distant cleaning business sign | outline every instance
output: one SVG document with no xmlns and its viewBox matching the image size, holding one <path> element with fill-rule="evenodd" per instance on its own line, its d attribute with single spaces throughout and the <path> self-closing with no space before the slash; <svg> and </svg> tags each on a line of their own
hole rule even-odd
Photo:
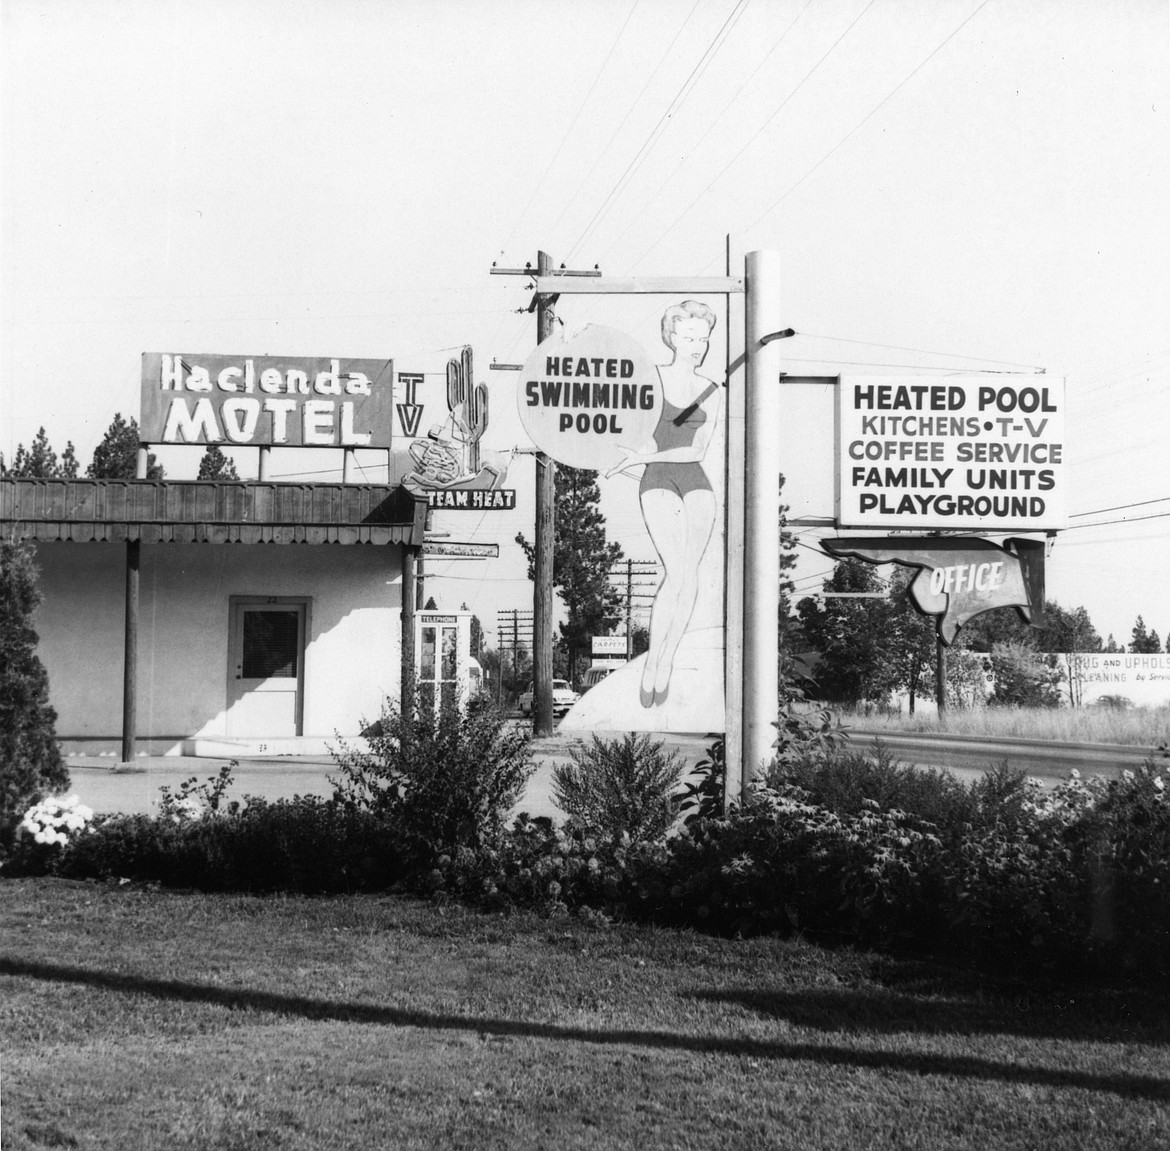
<svg viewBox="0 0 1170 1151">
<path fill-rule="evenodd" d="M 841 527 L 908 529 L 1050 530 L 1065 527 L 1064 379 L 1041 376 L 979 376 L 971 377 L 941 376 L 876 377 L 843 375 L 838 391 L 837 450 L 837 520 Z"/>
<path fill-rule="evenodd" d="M 140 438 L 150 444 L 215 444 L 306 447 L 390 447 L 394 409 L 392 361 L 331 358 L 300 358 L 245 355 L 234 356 L 191 353 L 145 353 L 142 358 Z"/>
</svg>

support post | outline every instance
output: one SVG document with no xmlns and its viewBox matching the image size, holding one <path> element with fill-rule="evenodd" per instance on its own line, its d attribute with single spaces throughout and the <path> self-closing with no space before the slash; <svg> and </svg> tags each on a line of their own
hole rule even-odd
<svg viewBox="0 0 1170 1151">
<path fill-rule="evenodd" d="M 269 476 L 271 447 L 267 446 L 260 446 L 258 450 L 259 454 L 258 467 L 258 479 L 261 481 L 268 481 Z"/>
<path fill-rule="evenodd" d="M 553 669 L 553 562 L 555 542 L 555 462 L 541 451 L 536 456 L 535 498 L 536 508 L 534 559 L 533 641 L 534 735 L 538 737 L 550 735 L 553 729 L 552 685 Z M 537 302 L 537 343 L 541 343 L 552 334 L 554 320 L 551 301 L 541 295 Z M 551 269 L 551 257 L 541 250 L 538 254 L 538 275 L 547 276 Z"/>
<path fill-rule="evenodd" d="M 743 633 L 744 551 L 744 527 L 745 371 L 746 353 L 743 343 L 746 333 L 743 294 L 729 294 L 726 298 L 726 428 L 724 528 L 725 532 L 724 589 L 724 811 L 739 802 L 743 775 L 743 678 L 744 654 L 740 640 Z M 726 272 L 729 277 L 737 270 L 742 274 L 745 258 L 741 247 L 729 233 L 726 240 Z"/>
<path fill-rule="evenodd" d="M 756 774 L 772 758 L 778 709 L 779 577 L 780 563 L 779 498 L 780 347 L 764 343 L 764 337 L 780 329 L 780 257 L 776 251 L 748 252 L 745 267 L 746 304 L 745 465 L 743 638 L 742 789 L 747 790 Z"/>
<path fill-rule="evenodd" d="M 416 648 L 415 643 L 416 623 L 416 561 L 419 548 L 404 546 L 402 550 L 401 633 L 401 653 L 400 711 L 404 714 L 409 713 L 413 704 L 416 680 Z"/>
<path fill-rule="evenodd" d="M 941 638 L 936 633 L 935 690 L 938 714 L 940 719 L 945 715 L 946 709 L 947 666 L 946 647 Z"/>
<path fill-rule="evenodd" d="M 134 759 L 136 739 L 137 667 L 140 560 L 141 542 L 136 539 L 126 542 L 125 607 L 123 705 L 121 759 L 122 764 L 131 764 Z"/>
</svg>

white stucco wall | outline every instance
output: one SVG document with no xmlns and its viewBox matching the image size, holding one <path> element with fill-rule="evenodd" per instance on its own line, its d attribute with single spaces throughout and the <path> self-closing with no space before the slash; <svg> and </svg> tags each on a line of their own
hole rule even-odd
<svg viewBox="0 0 1170 1151">
<path fill-rule="evenodd" d="M 141 548 L 138 659 L 138 735 L 158 750 L 178 739 L 228 734 L 230 597 L 236 596 L 307 597 L 309 604 L 304 673 L 303 736 L 311 737 L 354 736 L 364 721 L 378 718 L 384 697 L 397 698 L 400 681 L 401 551 L 397 546 L 145 544 Z M 57 731 L 62 739 L 101 741 L 121 738 L 126 546 L 121 544 L 63 543 L 36 547 L 44 600 L 38 611 L 39 653 L 49 674 L 51 702 L 58 712 Z"/>
</svg>

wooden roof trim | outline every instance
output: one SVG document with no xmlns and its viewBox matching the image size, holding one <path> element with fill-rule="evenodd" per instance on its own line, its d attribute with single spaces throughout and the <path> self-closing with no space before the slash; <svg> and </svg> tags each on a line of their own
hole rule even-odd
<svg viewBox="0 0 1170 1151">
<path fill-rule="evenodd" d="M 5 477 L 0 478 L 0 533 L 1 537 L 42 541 L 105 542 L 139 539 L 145 542 L 397 543 L 421 547 L 426 519 L 426 501 L 400 485 L 293 484 L 256 481 L 78 480 Z"/>
</svg>

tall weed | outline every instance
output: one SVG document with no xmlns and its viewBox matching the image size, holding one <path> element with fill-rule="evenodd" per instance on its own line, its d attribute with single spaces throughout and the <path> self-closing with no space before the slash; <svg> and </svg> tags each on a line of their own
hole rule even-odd
<svg viewBox="0 0 1170 1151">
<path fill-rule="evenodd" d="M 381 717 L 368 736 L 369 751 L 341 745 L 333 754 L 340 774 L 331 778 L 335 800 L 346 806 L 370 812 L 398 827 L 410 849 L 425 859 L 460 846 L 475 846 L 500 829 L 533 770 L 529 737 L 521 730 L 510 725 L 504 712 L 491 707 L 461 711 L 456 705 L 442 707 L 437 713 L 415 705 L 403 711 L 387 701 Z"/>
</svg>

